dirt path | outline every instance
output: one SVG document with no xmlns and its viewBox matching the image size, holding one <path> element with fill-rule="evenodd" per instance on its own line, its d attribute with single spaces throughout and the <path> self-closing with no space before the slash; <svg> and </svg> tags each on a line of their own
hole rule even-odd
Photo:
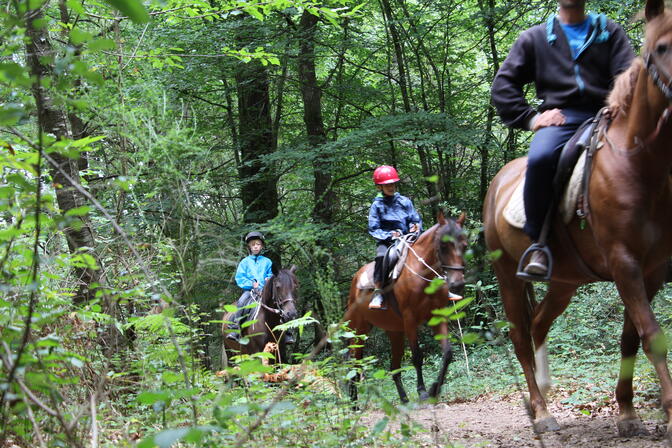
<svg viewBox="0 0 672 448">
<path fill-rule="evenodd" d="M 534 434 L 524 408 L 514 399 L 487 397 L 468 402 L 448 404 L 442 403 L 413 410 L 410 415 L 413 421 L 427 429 L 414 437 L 421 446 L 490 447 L 544 447 L 548 448 L 587 447 L 653 448 L 670 446 L 663 439 L 665 426 L 662 420 L 662 413 L 650 419 L 643 420 L 651 435 L 631 438 L 622 438 L 618 436 L 613 415 L 604 415 L 600 413 L 589 416 L 556 408 L 550 409 L 561 425 L 561 431 L 544 434 L 540 437 Z M 375 411 L 366 418 L 367 424 L 373 425 L 384 417 L 384 413 Z"/>
</svg>

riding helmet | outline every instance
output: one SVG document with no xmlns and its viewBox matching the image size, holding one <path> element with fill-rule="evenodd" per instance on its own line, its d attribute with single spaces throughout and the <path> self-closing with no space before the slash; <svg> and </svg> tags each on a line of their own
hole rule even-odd
<svg viewBox="0 0 672 448">
<path fill-rule="evenodd" d="M 373 176 L 373 180 L 376 185 L 380 185 L 394 183 L 400 180 L 397 172 L 395 168 L 391 166 L 386 165 L 382 165 L 375 169 Z"/>
<path fill-rule="evenodd" d="M 247 234 L 246 234 L 244 238 L 244 242 L 247 244 L 250 240 L 254 239 L 258 239 L 262 241 L 262 243 L 265 243 L 265 239 L 263 234 L 261 232 L 257 231 L 252 231 Z"/>
</svg>

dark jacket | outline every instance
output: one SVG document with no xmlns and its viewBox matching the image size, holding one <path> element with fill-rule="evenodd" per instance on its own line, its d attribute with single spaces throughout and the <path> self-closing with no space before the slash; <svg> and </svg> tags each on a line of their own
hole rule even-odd
<svg viewBox="0 0 672 448">
<path fill-rule="evenodd" d="M 392 196 L 387 196 L 380 194 L 375 198 L 370 208 L 368 220 L 368 233 L 377 240 L 382 241 L 389 240 L 392 236 L 392 231 L 398 230 L 404 233 L 408 233 L 411 224 L 418 224 L 418 227 L 422 228 L 422 220 L 413 205 L 411 200 L 397 192 Z"/>
<path fill-rule="evenodd" d="M 505 124 L 512 127 L 525 128 L 530 119 L 537 113 L 526 101 L 523 92 L 523 86 L 534 81 L 538 98 L 542 100 L 539 111 L 557 108 L 571 108 L 595 113 L 602 107 L 616 75 L 628 68 L 635 55 L 629 41 L 621 26 L 603 16 L 590 14 L 591 23 L 586 43 L 574 59 L 559 21 L 553 16 L 544 24 L 535 26 L 523 32 L 510 50 L 509 54 L 496 75 L 492 87 L 492 100 Z"/>
</svg>

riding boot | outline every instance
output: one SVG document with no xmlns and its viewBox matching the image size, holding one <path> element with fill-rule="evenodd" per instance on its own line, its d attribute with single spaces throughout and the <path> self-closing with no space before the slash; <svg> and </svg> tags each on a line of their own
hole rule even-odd
<svg viewBox="0 0 672 448">
<path fill-rule="evenodd" d="M 524 269 L 524 272 L 531 275 L 540 276 L 546 276 L 548 269 L 548 261 L 545 253 L 539 250 L 535 250 L 530 256 L 530 260 Z"/>
<path fill-rule="evenodd" d="M 384 301 L 383 290 L 377 287 L 374 290 L 371 300 L 369 304 L 369 309 L 374 309 L 383 310 L 387 309 Z"/>
<path fill-rule="evenodd" d="M 384 274 L 383 273 L 383 256 L 378 256 L 375 258 L 374 271 L 374 280 L 375 288 L 371 300 L 369 304 L 369 309 L 377 309 L 382 310 L 386 309 L 384 302 L 383 292 L 381 288 L 383 281 Z"/>
<path fill-rule="evenodd" d="M 295 339 L 291 331 L 286 331 L 283 335 L 283 341 L 285 345 L 292 344 L 296 343 L 295 342 Z"/>
<path fill-rule="evenodd" d="M 227 339 L 237 342 L 240 340 L 240 330 L 238 326 L 237 325 L 229 324 L 228 329 L 229 331 L 226 336 Z"/>
</svg>

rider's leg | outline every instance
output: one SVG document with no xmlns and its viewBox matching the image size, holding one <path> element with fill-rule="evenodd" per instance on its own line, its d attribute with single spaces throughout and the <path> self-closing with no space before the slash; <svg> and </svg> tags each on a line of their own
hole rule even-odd
<svg viewBox="0 0 672 448">
<path fill-rule="evenodd" d="M 386 309 L 382 292 L 382 288 L 384 283 L 383 260 L 385 254 L 388 248 L 388 244 L 381 242 L 377 245 L 374 269 L 374 279 L 375 289 L 370 303 L 369 304 L 369 309 Z"/>
<path fill-rule="evenodd" d="M 538 239 L 553 195 L 552 185 L 559 156 L 565 143 L 570 139 L 581 123 L 590 117 L 591 113 L 563 110 L 567 122 L 562 126 L 551 126 L 540 129 L 535 134 L 530 146 L 524 189 L 524 202 L 526 217 L 526 222 L 523 230 L 535 243 Z M 531 254 L 529 265 L 525 268 L 526 273 L 541 275 L 546 273 L 548 260 L 543 252 L 536 251 Z"/>
<path fill-rule="evenodd" d="M 244 314 L 247 310 L 242 308 L 249 304 L 252 298 L 250 291 L 244 291 L 242 295 L 239 298 L 236 304 L 237 308 L 238 308 L 230 318 L 231 323 L 228 325 L 229 331 L 230 330 L 226 337 L 234 340 L 238 340 L 240 336 L 240 322 Z"/>
</svg>

